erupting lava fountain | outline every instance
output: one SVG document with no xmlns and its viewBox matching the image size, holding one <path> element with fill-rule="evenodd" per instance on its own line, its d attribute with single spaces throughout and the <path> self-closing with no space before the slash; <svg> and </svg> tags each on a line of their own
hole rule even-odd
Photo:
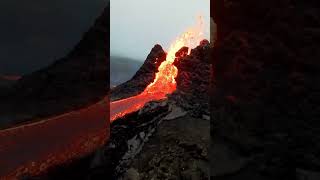
<svg viewBox="0 0 320 180">
<path fill-rule="evenodd" d="M 194 48 L 199 45 L 199 42 L 204 39 L 204 32 L 203 34 L 204 27 L 203 20 L 200 15 L 197 25 L 188 29 L 188 30 L 179 36 L 172 44 L 169 49 L 165 60 L 161 64 L 158 68 L 154 81 L 148 85 L 144 91 L 139 95 L 116 101 L 110 103 L 110 116 L 111 122 L 125 115 L 136 111 L 143 107 L 145 103 L 155 100 L 165 99 L 167 94 L 173 93 L 176 89 L 176 83 L 175 79 L 178 73 L 177 67 L 173 65 L 174 61 L 180 59 L 175 57 L 175 53 L 183 47 L 188 47 L 189 49 L 188 54 L 190 54 L 192 48 Z"/>
</svg>

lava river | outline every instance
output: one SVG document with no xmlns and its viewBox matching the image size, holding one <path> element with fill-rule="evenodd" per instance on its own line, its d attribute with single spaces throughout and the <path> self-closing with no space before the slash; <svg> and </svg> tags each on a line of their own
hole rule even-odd
<svg viewBox="0 0 320 180">
<path fill-rule="evenodd" d="M 173 65 L 174 61 L 178 61 L 179 59 L 175 54 L 183 47 L 189 47 L 189 51 L 188 54 L 190 54 L 190 48 L 194 48 L 199 45 L 199 42 L 204 39 L 204 32 L 203 34 L 204 25 L 201 17 L 200 16 L 197 26 L 189 28 L 188 30 L 178 37 L 170 47 L 166 57 L 166 60 L 161 63 L 156 74 L 154 81 L 148 85 L 142 93 L 138 95 L 116 101 L 110 102 L 110 118 L 111 122 L 125 115 L 136 111 L 143 107 L 146 103 L 151 101 L 165 99 L 167 98 L 167 94 L 173 93 L 176 89 L 176 83 L 175 79 L 178 73 L 178 70 L 176 66 Z"/>
</svg>

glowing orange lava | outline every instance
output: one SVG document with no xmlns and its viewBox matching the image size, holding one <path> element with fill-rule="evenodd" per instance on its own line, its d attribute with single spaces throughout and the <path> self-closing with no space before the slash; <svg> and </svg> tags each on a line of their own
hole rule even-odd
<svg viewBox="0 0 320 180">
<path fill-rule="evenodd" d="M 173 61 L 178 60 L 175 55 L 182 47 L 189 47 L 189 51 L 188 54 L 190 54 L 191 48 L 194 48 L 199 45 L 199 42 L 204 39 L 204 34 L 203 32 L 204 26 L 202 17 L 200 16 L 197 26 L 190 28 L 176 39 L 174 43 L 170 47 L 166 57 L 166 60 L 162 62 L 158 69 L 156 76 L 153 82 L 149 84 L 143 92 L 139 95 L 117 101 L 111 102 L 110 106 L 111 122 L 120 117 L 124 116 L 124 115 L 138 110 L 143 107 L 145 103 L 155 100 L 165 99 L 167 94 L 173 93 L 176 89 L 176 83 L 175 79 L 178 73 L 177 67 L 173 65 Z"/>
<path fill-rule="evenodd" d="M 158 94 L 159 93 L 170 94 L 176 90 L 176 83 L 175 79 L 178 73 L 178 68 L 173 65 L 173 61 L 178 60 L 175 55 L 177 51 L 178 51 L 183 47 L 189 47 L 189 51 L 188 54 L 190 54 L 190 48 L 193 48 L 199 45 L 199 42 L 204 39 L 203 30 L 203 24 L 202 17 L 199 17 L 199 25 L 192 28 L 191 28 L 185 32 L 173 43 L 172 44 L 168 51 L 166 59 L 159 67 L 154 82 L 148 85 L 146 89 L 145 89 L 143 93 L 146 94 L 150 94 L 148 93 L 154 94 L 154 93 Z"/>
</svg>

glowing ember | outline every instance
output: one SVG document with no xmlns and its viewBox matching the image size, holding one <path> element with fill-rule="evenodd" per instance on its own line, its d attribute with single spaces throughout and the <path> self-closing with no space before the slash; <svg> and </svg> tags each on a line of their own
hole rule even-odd
<svg viewBox="0 0 320 180">
<path fill-rule="evenodd" d="M 189 47 L 188 55 L 190 54 L 191 48 L 194 48 L 199 45 L 199 42 L 205 38 L 203 32 L 204 26 L 202 17 L 200 16 L 198 20 L 198 25 L 189 29 L 178 38 L 170 47 L 166 57 L 166 60 L 162 62 L 158 69 L 156 76 L 153 82 L 149 84 L 143 92 L 139 95 L 117 101 L 111 102 L 110 107 L 111 121 L 112 121 L 129 113 L 134 112 L 138 110 L 143 107 L 145 103 L 155 100 L 165 99 L 167 94 L 173 93 L 176 89 L 176 83 L 175 79 L 178 73 L 178 69 L 173 64 L 174 61 L 179 59 L 174 55 L 183 47 Z"/>
</svg>

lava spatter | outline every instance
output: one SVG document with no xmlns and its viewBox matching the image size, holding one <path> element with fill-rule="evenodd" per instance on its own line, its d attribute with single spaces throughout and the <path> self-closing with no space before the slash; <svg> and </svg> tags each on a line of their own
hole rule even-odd
<svg viewBox="0 0 320 180">
<path fill-rule="evenodd" d="M 194 48 L 199 45 L 199 42 L 204 39 L 204 32 L 203 34 L 204 25 L 201 16 L 196 26 L 190 28 L 176 39 L 171 45 L 167 53 L 166 60 L 161 63 L 156 74 L 154 81 L 148 85 L 144 91 L 139 95 L 116 101 L 110 103 L 110 116 L 111 122 L 129 113 L 134 112 L 138 110 L 143 107 L 145 103 L 155 100 L 165 99 L 167 94 L 173 93 L 176 89 L 176 83 L 175 79 L 178 73 L 178 68 L 172 63 L 180 59 L 176 57 L 176 52 L 178 52 L 181 48 L 185 47 L 189 47 L 188 55 L 190 54 L 191 48 Z"/>
</svg>

